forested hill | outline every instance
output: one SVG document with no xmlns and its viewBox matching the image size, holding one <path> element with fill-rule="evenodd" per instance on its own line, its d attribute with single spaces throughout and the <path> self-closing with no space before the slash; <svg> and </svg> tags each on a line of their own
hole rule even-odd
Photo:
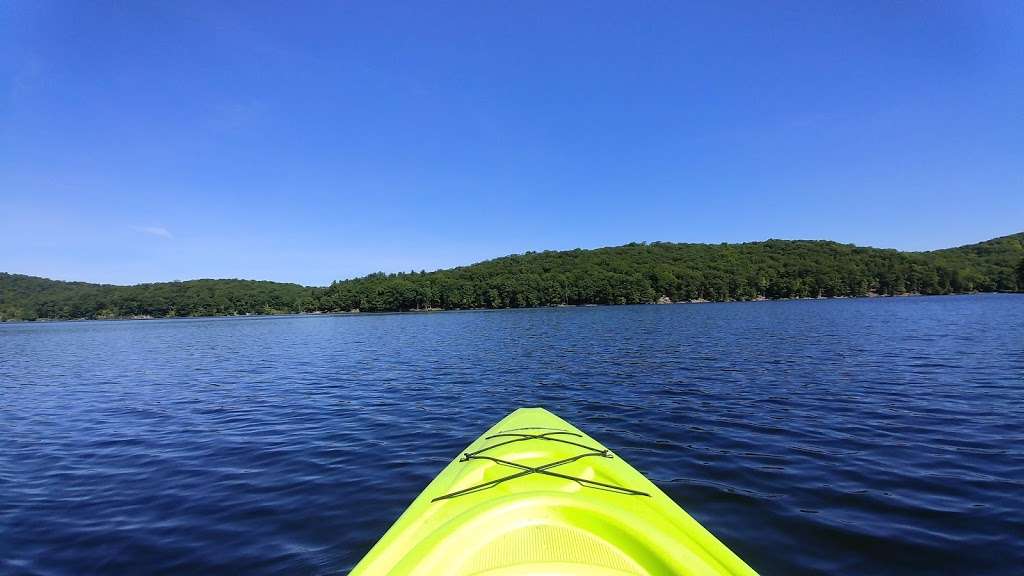
<svg viewBox="0 0 1024 576">
<path fill-rule="evenodd" d="M 311 289 L 295 284 L 245 280 L 200 280 L 120 286 L 58 281 L 29 276 L 0 273 L 0 319 L 63 319 L 196 316 L 288 313 L 301 311 L 313 303 Z"/>
<path fill-rule="evenodd" d="M 703 244 L 647 243 L 591 250 L 551 251 L 509 256 L 454 269 L 425 273 L 379 274 L 335 283 L 315 295 L 317 309 L 325 311 L 379 311 L 436 308 L 446 309 L 524 307 L 591 304 L 629 304 L 653 302 L 665 297 L 673 301 L 711 301 L 906 294 L 942 294 L 978 291 L 1024 291 L 1024 232 L 977 244 L 932 252 L 901 252 L 894 250 L 858 247 L 827 241 L 799 241 L 777 240 L 739 244 Z"/>
<path fill-rule="evenodd" d="M 552 251 L 508 256 L 454 269 L 417 273 L 379 274 L 334 283 L 327 288 L 309 288 L 294 284 L 240 280 L 205 280 L 120 286 L 55 281 L 34 277 L 0 273 L 0 319 L 49 319 L 189 316 L 317 312 L 495 308 L 593 304 L 630 304 L 660 301 L 711 301 L 907 294 L 943 294 L 982 291 L 1024 291 L 1024 232 L 968 246 L 928 252 L 903 252 L 820 241 L 773 240 L 740 244 L 687 244 L 665 243 L 636 244 L 590 250 Z"/>
</svg>

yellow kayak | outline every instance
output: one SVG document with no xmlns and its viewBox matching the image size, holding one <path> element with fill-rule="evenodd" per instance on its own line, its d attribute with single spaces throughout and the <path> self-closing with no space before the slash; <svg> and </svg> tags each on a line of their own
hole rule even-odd
<svg viewBox="0 0 1024 576">
<path fill-rule="evenodd" d="M 537 575 L 753 575 L 754 571 L 645 477 L 612 452 L 564 420 L 541 408 L 521 408 L 504 418 L 474 442 L 454 461 L 447 465 L 352 571 L 353 576 L 382 575 L 471 575 L 488 576 Z"/>
</svg>

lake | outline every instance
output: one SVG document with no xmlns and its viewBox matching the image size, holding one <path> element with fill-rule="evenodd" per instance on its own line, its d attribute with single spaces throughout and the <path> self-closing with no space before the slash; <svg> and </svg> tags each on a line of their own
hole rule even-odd
<svg viewBox="0 0 1024 576">
<path fill-rule="evenodd" d="M 340 574 L 349 570 L 441 468 L 490 425 L 518 406 L 543 406 L 570 421 L 624 457 L 757 570 L 765 574 L 1012 574 L 1024 563 L 1024 294 L 367 315 L 0 324 L 0 574 Z"/>
</svg>

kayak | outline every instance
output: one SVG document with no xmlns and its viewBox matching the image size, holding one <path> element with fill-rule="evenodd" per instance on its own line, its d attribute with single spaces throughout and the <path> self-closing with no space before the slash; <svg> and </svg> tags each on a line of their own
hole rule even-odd
<svg viewBox="0 0 1024 576">
<path fill-rule="evenodd" d="M 520 408 L 500 421 L 474 442 L 436 477 L 351 572 L 352 576 L 383 575 L 453 575 L 508 576 L 528 574 L 617 576 L 685 574 L 704 575 L 756 575 L 751 568 L 640 473 L 608 449 L 561 418 L 541 408 Z"/>
</svg>

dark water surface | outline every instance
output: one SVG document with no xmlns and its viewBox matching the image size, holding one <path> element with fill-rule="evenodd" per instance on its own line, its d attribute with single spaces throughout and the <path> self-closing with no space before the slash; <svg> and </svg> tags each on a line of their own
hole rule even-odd
<svg viewBox="0 0 1024 576">
<path fill-rule="evenodd" d="M 469 442 L 516 406 L 549 407 L 618 452 L 763 574 L 1021 574 L 1024 563 L 1024 295 L 979 296 L 557 309 L 419 314 L 0 325 L 0 574 L 338 574 L 350 569 L 435 474 Z"/>
</svg>

